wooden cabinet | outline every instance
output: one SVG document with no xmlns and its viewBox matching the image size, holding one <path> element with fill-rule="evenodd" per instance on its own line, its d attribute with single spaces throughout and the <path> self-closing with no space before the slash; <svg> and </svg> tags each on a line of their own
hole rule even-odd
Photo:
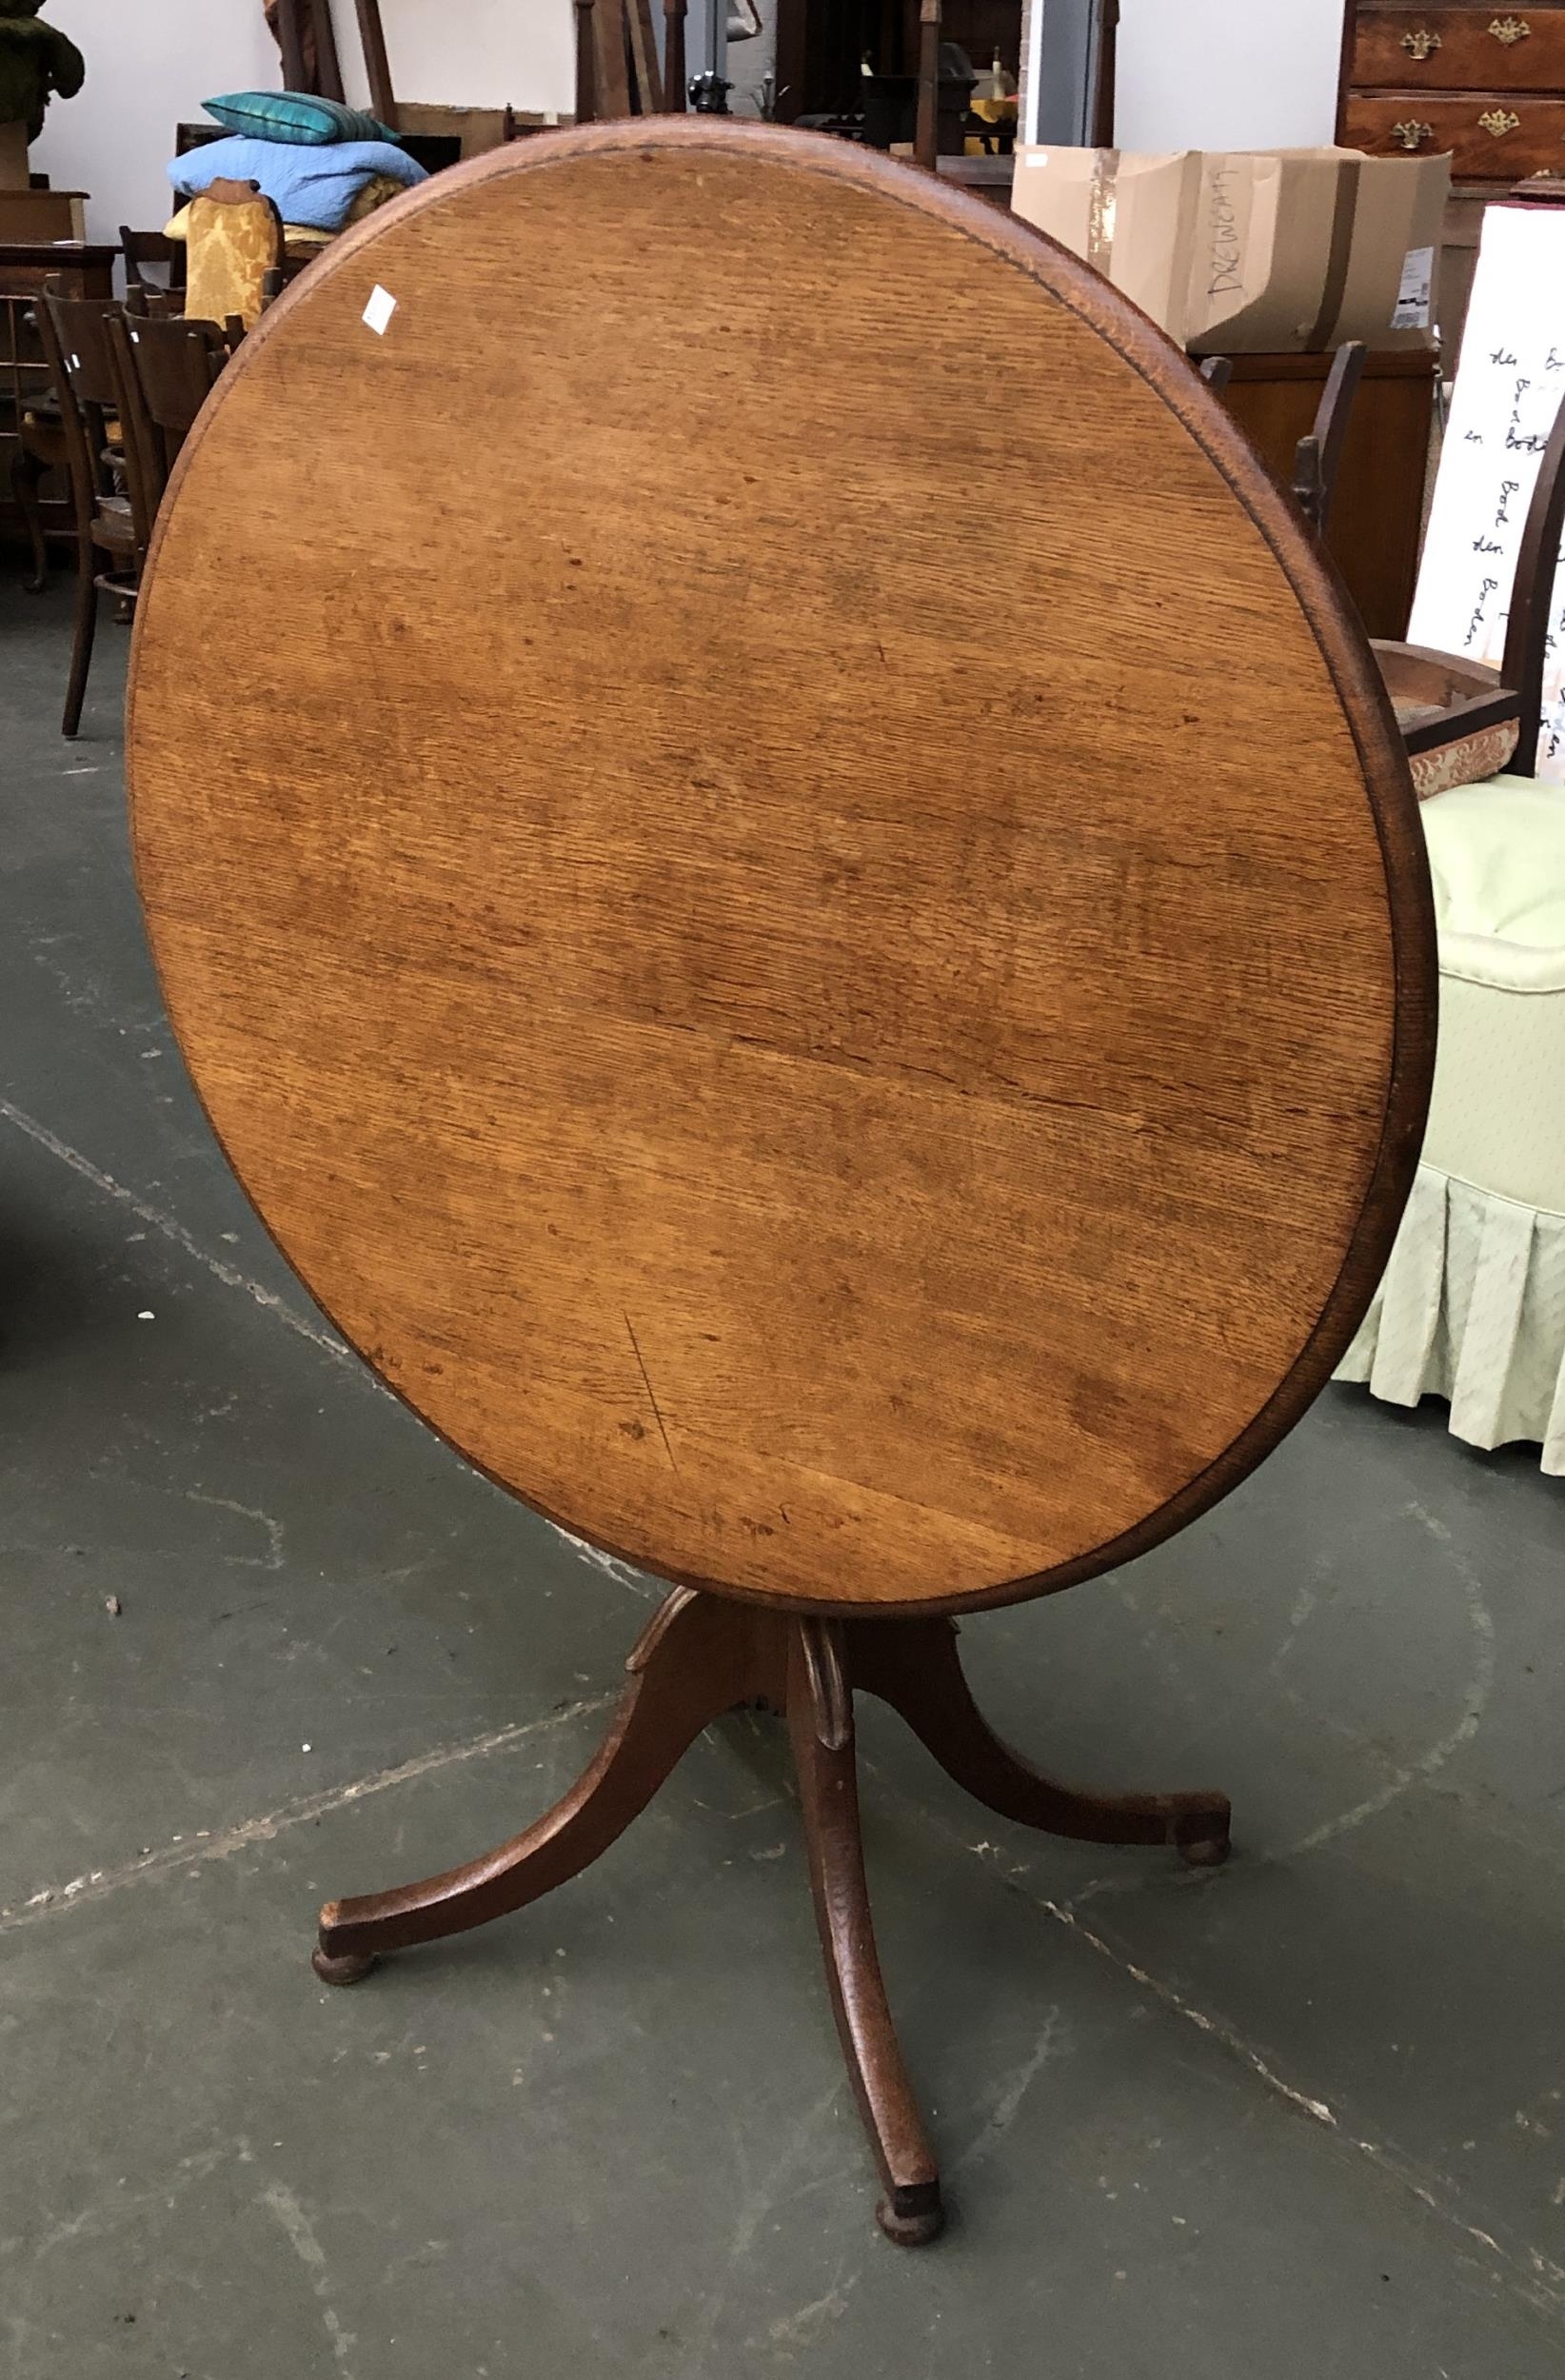
<svg viewBox="0 0 1565 2380">
<path fill-rule="evenodd" d="M 1456 182 L 1507 184 L 1535 172 L 1565 170 L 1565 6 L 1556 1 L 1516 9 L 1485 4 L 1424 8 L 1410 0 L 1348 0 L 1337 134 L 1345 144 L 1375 153 L 1451 153 Z"/>
</svg>

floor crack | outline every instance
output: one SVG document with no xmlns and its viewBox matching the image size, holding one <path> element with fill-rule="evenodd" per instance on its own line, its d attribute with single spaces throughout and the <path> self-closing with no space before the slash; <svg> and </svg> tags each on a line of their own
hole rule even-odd
<svg viewBox="0 0 1565 2380">
<path fill-rule="evenodd" d="M 513 1724 L 464 1742 L 437 1748 L 392 1768 L 288 1803 L 272 1812 L 187 1842 L 174 1842 L 115 1869 L 94 1872 L 58 1888 L 46 1888 L 20 1904 L 0 1910 L 0 1934 L 10 1933 L 63 1912 L 96 1902 L 127 1887 L 218 1861 L 352 1804 L 459 1764 L 506 1751 L 541 1734 L 607 1711 L 620 1699 L 617 1692 L 573 1701 L 539 1718 Z"/>
</svg>

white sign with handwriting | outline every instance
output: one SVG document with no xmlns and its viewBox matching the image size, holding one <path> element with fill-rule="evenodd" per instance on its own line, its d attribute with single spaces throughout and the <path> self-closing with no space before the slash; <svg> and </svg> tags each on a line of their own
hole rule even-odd
<svg viewBox="0 0 1565 2380">
<path fill-rule="evenodd" d="M 1565 209 L 1495 205 L 1484 215 L 1480 250 L 1409 630 L 1410 642 L 1497 666 L 1501 659 L 1515 559 L 1541 455 L 1565 392 Z M 1565 783 L 1565 576 L 1556 572 L 1537 764 L 1538 777 Z"/>
</svg>

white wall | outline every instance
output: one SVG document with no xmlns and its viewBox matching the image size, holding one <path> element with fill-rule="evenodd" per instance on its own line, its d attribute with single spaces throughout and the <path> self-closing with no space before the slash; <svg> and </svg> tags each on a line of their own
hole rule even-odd
<svg viewBox="0 0 1565 2380">
<path fill-rule="evenodd" d="M 221 90 L 279 85 L 280 66 L 257 0 L 48 0 L 49 17 L 81 46 L 88 62 L 88 83 L 76 100 L 55 102 L 32 157 L 58 186 L 89 190 L 89 229 L 113 239 L 121 223 L 154 228 L 169 212 L 165 170 L 178 120 L 199 117 L 202 99 Z M 1332 138 L 1343 0 L 1122 0 L 1117 134 L 1120 147 L 1141 149 L 1310 145 Z M 394 84 L 401 96 L 431 104 L 513 106 L 538 111 L 569 111 L 575 93 L 572 0 L 382 0 Z M 332 0 L 349 98 L 367 101 L 352 0 Z M 736 48 L 731 72 L 746 54 Z"/>
<path fill-rule="evenodd" d="M 398 97 L 428 105 L 514 106 L 518 110 L 569 112 L 574 107 L 574 12 L 571 0 L 380 0 L 392 79 Z M 368 95 L 357 37 L 353 0 L 332 0 L 347 95 L 355 105 L 367 105 Z M 213 5 L 214 0 L 191 0 L 193 6 Z M 235 0 L 215 0 L 223 8 Z"/>
<path fill-rule="evenodd" d="M 280 56 L 265 24 L 260 0 L 47 0 L 47 14 L 82 49 L 89 68 L 85 89 L 74 100 L 53 102 L 31 162 L 59 187 L 88 189 L 89 235 L 116 240 L 120 224 L 158 228 L 173 209 L 166 175 L 179 120 L 199 120 L 204 98 L 234 89 L 281 87 Z M 394 85 L 399 96 L 429 104 L 515 106 L 520 109 L 569 111 L 574 103 L 574 39 L 572 0 L 381 0 Z M 367 102 L 352 0 L 332 0 L 349 99 Z"/>
<path fill-rule="evenodd" d="M 1314 146 L 1333 141 L 1344 0 L 1121 0 L 1116 138 L 1120 149 L 1159 151 L 1186 148 L 1229 149 Z"/>
<path fill-rule="evenodd" d="M 199 117 L 204 97 L 238 89 L 278 86 L 278 53 L 264 22 L 259 0 L 47 0 L 47 17 L 78 45 L 87 60 L 87 82 L 76 99 L 54 100 L 31 157 L 34 169 L 48 173 L 57 188 L 84 188 L 92 194 L 88 213 L 89 235 L 117 241 L 119 225 L 158 229 L 174 208 L 164 169 L 173 153 L 175 123 Z"/>
</svg>

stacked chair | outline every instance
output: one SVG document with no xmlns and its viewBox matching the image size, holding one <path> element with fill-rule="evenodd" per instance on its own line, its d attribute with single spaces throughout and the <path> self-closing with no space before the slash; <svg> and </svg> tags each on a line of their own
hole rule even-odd
<svg viewBox="0 0 1565 2380">
<path fill-rule="evenodd" d="M 45 584 L 46 549 L 36 505 L 36 478 L 51 467 L 68 481 L 76 551 L 76 618 L 62 729 L 69 738 L 79 733 L 102 596 L 110 595 L 127 610 L 135 605 L 159 507 L 180 448 L 221 369 L 283 286 L 282 226 L 276 208 L 250 184 L 218 184 L 192 204 L 189 240 L 183 245 L 150 233 L 123 230 L 128 284 L 125 303 L 69 298 L 57 284 L 48 284 L 34 318 L 53 393 L 38 411 L 36 468 L 30 462 L 35 589 Z"/>
<path fill-rule="evenodd" d="M 131 311 L 109 301 L 70 299 L 49 284 L 37 311 L 38 330 L 56 391 L 65 471 L 69 484 L 76 544 L 76 606 L 63 732 L 72 739 L 79 732 L 102 595 L 108 594 L 133 608 L 169 473 L 185 436 L 230 353 L 229 336 L 213 322 Z"/>
</svg>

